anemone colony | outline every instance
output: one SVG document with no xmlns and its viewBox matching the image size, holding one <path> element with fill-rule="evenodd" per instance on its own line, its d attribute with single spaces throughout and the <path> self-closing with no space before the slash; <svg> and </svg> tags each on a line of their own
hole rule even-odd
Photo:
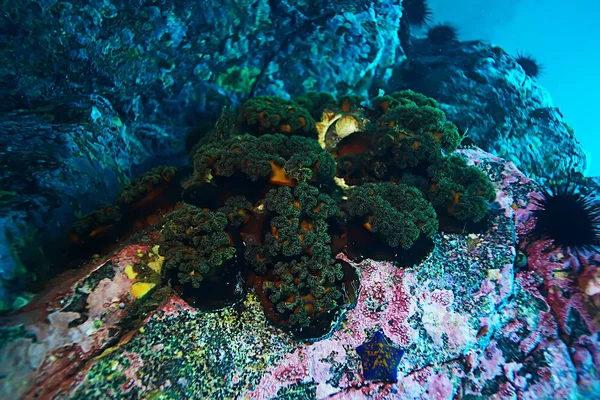
<svg viewBox="0 0 600 400">
<path fill-rule="evenodd" d="M 230 295 L 241 279 L 256 291 L 270 320 L 297 333 L 306 328 L 323 325 L 326 330 L 334 313 L 343 303 L 353 275 L 345 262 L 334 258 L 341 251 L 353 258 L 388 259 L 404 263 L 408 252 L 421 259 L 431 247 L 431 238 L 439 229 L 483 220 L 496 193 L 486 174 L 453 153 L 461 140 L 457 127 L 448 121 L 435 100 L 411 91 L 403 91 L 377 97 L 366 105 L 356 96 L 343 96 L 337 99 L 326 93 L 308 93 L 293 100 L 262 96 L 249 99 L 242 106 L 233 125 L 221 123 L 230 116 L 223 114 L 213 130 L 194 146 L 190 155 L 194 172 L 177 171 L 169 167 L 154 168 L 123 189 L 114 207 L 106 207 L 83 218 L 73 229 L 73 245 L 80 247 L 106 237 L 125 236 L 160 220 L 159 252 L 164 258 L 163 283 L 172 287 L 192 305 L 201 306 L 203 293 L 215 293 L 208 288 L 220 287 Z"/>
</svg>

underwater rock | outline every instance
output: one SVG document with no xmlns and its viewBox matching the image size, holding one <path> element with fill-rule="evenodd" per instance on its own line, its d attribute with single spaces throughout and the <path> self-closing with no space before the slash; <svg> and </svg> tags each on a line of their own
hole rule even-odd
<svg viewBox="0 0 600 400">
<path fill-rule="evenodd" d="M 170 1 L 125 1 L 107 2 L 86 0 L 75 3 L 67 1 L 59 2 L 17 3 L 5 6 L 3 17 L 5 44 L 0 55 L 15 61 L 0 67 L 0 86 L 6 89 L 1 98 L 0 110 L 8 111 L 14 108 L 30 108 L 46 97 L 77 93 L 109 93 L 111 102 L 127 124 L 135 121 L 161 147 L 174 144 L 173 138 L 179 139 L 178 148 L 183 149 L 183 133 L 178 127 L 190 126 L 209 115 L 218 114 L 224 104 L 259 94 L 287 97 L 312 90 L 319 91 L 365 93 L 376 70 L 382 75 L 403 57 L 397 34 L 401 15 L 401 4 L 391 4 L 386 1 L 326 1 L 208 0 L 200 2 Z M 56 32 L 61 32 L 60 40 L 56 40 Z"/>
<path fill-rule="evenodd" d="M 0 398 L 50 398 L 64 385 L 68 385 L 70 377 L 83 368 L 86 362 L 102 353 L 119 340 L 126 340 L 124 321 L 131 316 L 137 297 L 142 297 L 146 288 L 153 286 L 158 275 L 152 268 L 160 265 L 162 259 L 146 245 L 130 245 L 102 260 L 90 263 L 78 270 L 69 271 L 49 283 L 47 289 L 41 293 L 18 314 L 2 317 L 0 321 L 2 340 L 0 347 Z"/>
<path fill-rule="evenodd" d="M 77 213 L 85 214 L 102 203 L 109 204 L 119 188 L 127 180 L 161 163 L 177 165 L 174 156 L 184 154 L 185 134 L 189 128 L 218 115 L 225 104 L 235 105 L 251 95 L 280 95 L 286 98 L 311 90 L 365 94 L 375 73 L 382 75 L 403 58 L 397 35 L 402 5 L 381 0 L 367 3 L 357 0 L 340 2 L 330 1 L 271 2 L 266 0 L 185 2 L 179 1 L 141 1 L 103 2 L 86 0 L 77 4 L 67 1 L 10 4 L 3 9 L 1 33 L 5 44 L 0 51 L 0 56 L 13 62 L 0 65 L 0 111 L 25 116 L 17 124 L 27 124 L 27 149 L 37 149 L 23 156 L 18 148 L 19 138 L 10 127 L 3 126 L 2 148 L 19 157 L 44 175 L 53 169 L 51 160 L 72 168 L 56 172 L 63 178 L 49 182 L 72 194 L 28 199 L 29 204 L 35 204 L 62 227 L 68 227 L 74 220 L 65 216 L 72 200 Z M 39 109 L 66 97 L 84 96 L 100 92 L 106 99 L 94 96 L 106 105 L 98 108 L 102 113 L 107 106 L 114 121 L 88 135 L 81 135 L 73 144 L 73 155 L 65 155 L 52 140 L 60 135 L 46 129 L 57 121 L 39 128 L 33 119 Z M 21 212 L 5 217 L 1 227 L 11 231 L 1 236 L 39 238 L 39 232 L 50 228 L 38 222 L 17 228 L 14 224 L 23 219 L 38 220 Z M 96 144 L 114 133 L 115 128 L 119 139 L 107 144 L 108 151 L 97 153 Z M 14 190 L 3 188 L 1 203 L 22 204 L 22 199 L 15 200 Z M 0 268 L 2 280 L 12 280 L 21 262 L 15 260 L 16 267 Z M 2 246 L 0 252 L 4 259 L 12 259 L 15 249 Z M 45 161 L 37 152 L 55 150 L 54 159 Z M 14 300 L 0 288 L 0 301 L 10 303 Z M 67 180 L 79 182 L 71 187 L 61 184 Z M 94 191 L 103 195 L 85 197 Z M 38 179 L 30 176 L 20 182 Z M 54 223 L 51 229 L 61 231 Z"/>
<path fill-rule="evenodd" d="M 44 266 L 50 258 L 57 257 L 59 239 L 77 218 L 100 206 L 113 203 L 118 190 L 127 181 L 131 167 L 145 153 L 139 142 L 126 131 L 118 115 L 108 101 L 99 95 L 73 97 L 49 102 L 29 110 L 17 110 L 4 114 L 0 121 L 0 179 L 2 186 L 0 201 L 0 234 L 4 239 L 0 248 L 0 310 L 11 308 L 11 304 L 22 289 L 21 281 L 44 281 Z"/>
<path fill-rule="evenodd" d="M 336 95 L 351 92 L 361 96 L 365 96 L 375 76 L 389 75 L 391 68 L 405 58 L 397 33 L 400 27 L 401 9 L 400 2 L 392 3 L 382 0 L 365 2 L 353 0 L 340 2 L 329 1 L 279 2 L 272 13 L 279 19 L 284 32 L 289 32 L 288 40 L 276 40 L 276 50 L 266 54 L 269 65 L 265 65 L 256 81 L 254 94 L 274 95 L 283 97 L 301 95 L 310 91 L 324 91 Z"/>
<path fill-rule="evenodd" d="M 564 176 L 569 171 L 583 172 L 586 167 L 586 158 L 583 149 L 546 90 L 525 74 L 514 58 L 502 49 L 480 41 L 458 42 L 446 46 L 432 48 L 425 39 L 414 39 L 410 59 L 398 67 L 389 83 L 392 90 L 408 88 L 436 99 L 449 119 L 459 125 L 476 144 L 483 149 L 513 162 L 518 168 L 528 174 Z"/>
<path fill-rule="evenodd" d="M 0 352 L 3 366 L 0 388 L 4 394 L 26 381 L 19 394 L 42 392 L 44 399 L 58 394 L 83 398 L 125 398 L 158 395 L 179 398 L 201 395 L 208 398 L 235 398 L 265 399 L 292 395 L 311 398 L 452 398 L 457 396 L 547 398 L 589 397 L 599 392 L 598 343 L 600 294 L 595 290 L 600 262 L 598 254 L 582 254 L 578 257 L 550 249 L 547 241 L 526 242 L 533 226 L 532 216 L 537 187 L 509 163 L 474 148 L 457 152 L 484 171 L 498 190 L 486 227 L 477 233 L 439 233 L 434 236 L 435 249 L 420 264 L 405 266 L 367 260 L 355 265 L 361 285 L 354 307 L 345 308 L 335 319 L 332 332 L 317 340 L 298 341 L 288 332 L 269 323 L 256 293 L 250 290 L 239 304 L 209 312 L 192 308 L 171 291 L 157 298 L 157 290 L 144 294 L 158 278 L 162 261 L 156 246 L 127 245 L 107 262 L 91 264 L 75 279 L 65 280 L 69 295 L 55 288 L 53 298 L 58 307 L 43 307 L 45 299 L 33 301 L 27 309 L 3 322 L 5 339 Z M 398 367 L 385 370 L 372 369 L 368 356 L 358 348 L 385 343 L 381 348 L 393 351 Z M 518 248 L 528 256 L 528 266 L 516 271 L 513 265 Z M 56 354 L 76 354 L 78 362 L 65 369 Z M 17 350 L 37 357 L 33 368 L 14 355 Z M 54 380 L 43 384 L 42 363 L 54 373 Z M 142 242 L 156 242 L 158 237 L 150 233 Z M 583 265 L 579 276 L 571 266 L 577 262 Z M 102 270 L 110 272 L 107 276 L 89 280 Z M 68 323 L 53 327 L 52 321 L 64 320 Z M 102 314 L 95 304 L 105 304 Z"/>
</svg>

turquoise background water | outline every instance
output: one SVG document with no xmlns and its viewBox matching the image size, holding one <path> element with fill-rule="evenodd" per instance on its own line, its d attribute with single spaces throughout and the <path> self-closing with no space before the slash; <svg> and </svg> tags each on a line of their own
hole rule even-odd
<svg viewBox="0 0 600 400">
<path fill-rule="evenodd" d="M 543 74 L 537 81 L 550 92 L 555 106 L 560 109 L 567 123 L 575 129 L 576 136 L 588 153 L 588 176 L 600 176 L 600 0 L 583 0 L 429 0 L 435 22 L 451 22 L 459 28 L 462 40 L 481 39 L 488 40 L 514 55 L 518 51 L 532 54 L 543 66 Z"/>
</svg>

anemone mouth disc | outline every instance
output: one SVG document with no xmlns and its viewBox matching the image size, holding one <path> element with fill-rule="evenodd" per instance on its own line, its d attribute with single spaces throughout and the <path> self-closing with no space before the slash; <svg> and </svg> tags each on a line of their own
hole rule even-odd
<svg viewBox="0 0 600 400">
<path fill-rule="evenodd" d="M 552 185 L 541 192 L 541 197 L 532 201 L 537 208 L 534 212 L 536 223 L 533 233 L 538 238 L 551 239 L 555 247 L 569 250 L 580 250 L 591 251 L 600 249 L 600 202 L 593 194 L 581 192 L 580 188 L 576 185 L 568 183 Z"/>
</svg>

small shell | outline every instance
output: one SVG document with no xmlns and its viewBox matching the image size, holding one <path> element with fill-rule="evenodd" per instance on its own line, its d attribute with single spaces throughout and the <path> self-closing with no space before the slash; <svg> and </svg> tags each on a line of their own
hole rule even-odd
<svg viewBox="0 0 600 400">
<path fill-rule="evenodd" d="M 330 110 L 324 110 L 322 116 L 321 121 L 316 123 L 316 127 L 318 134 L 318 141 L 322 148 L 326 148 L 325 138 L 330 126 L 334 124 L 334 123 L 343 116 L 341 114 L 337 114 Z"/>
<path fill-rule="evenodd" d="M 358 121 L 351 115 L 345 115 L 337 121 L 335 126 L 336 134 L 340 139 L 344 138 L 360 130 Z"/>
</svg>

